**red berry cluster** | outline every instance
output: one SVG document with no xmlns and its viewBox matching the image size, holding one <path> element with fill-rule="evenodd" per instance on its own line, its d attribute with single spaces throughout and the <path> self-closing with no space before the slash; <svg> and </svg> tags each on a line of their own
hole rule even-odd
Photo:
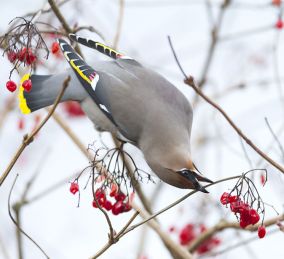
<svg viewBox="0 0 284 259">
<path fill-rule="evenodd" d="M 69 116 L 73 118 L 76 117 L 80 117 L 85 115 L 85 114 L 81 108 L 80 104 L 78 102 L 74 101 L 67 101 L 69 102 L 64 102 L 63 106 L 65 111 L 66 111 Z"/>
<path fill-rule="evenodd" d="M 36 55 L 33 52 L 30 48 L 23 47 L 21 50 L 17 51 L 15 51 L 11 50 L 7 52 L 7 55 L 10 62 L 13 63 L 17 60 L 21 62 L 23 62 L 28 65 L 34 64 L 37 59 Z"/>
<path fill-rule="evenodd" d="M 95 208 L 101 207 L 108 211 L 111 211 L 113 215 L 118 215 L 124 212 L 128 212 L 133 208 L 130 204 L 130 202 L 131 198 L 127 197 L 118 187 L 116 184 L 112 184 L 110 192 L 108 197 L 112 197 L 116 200 L 113 204 L 108 198 L 107 200 L 107 193 L 104 189 L 100 188 L 99 188 L 95 191 L 94 198 L 92 205 Z M 79 190 L 79 186 L 77 182 L 72 182 L 69 189 L 71 193 L 75 195 Z"/>
<path fill-rule="evenodd" d="M 179 241 L 181 245 L 188 245 L 201 233 L 207 230 L 206 226 L 203 224 L 197 225 L 189 224 L 188 224 L 183 227 L 179 233 Z M 216 247 L 221 243 L 220 239 L 216 237 L 211 237 L 211 238 L 205 241 L 202 244 L 201 243 L 197 249 L 197 253 L 199 254 L 203 254 L 209 252 Z"/>
<path fill-rule="evenodd" d="M 245 228 L 249 225 L 254 225 L 259 222 L 260 218 L 258 212 L 242 200 L 240 196 L 232 195 L 228 194 L 230 193 L 224 192 L 221 197 L 220 200 L 221 204 L 225 205 L 230 204 L 230 208 L 233 213 L 238 214 L 239 214 L 240 222 L 240 226 L 241 228 Z M 262 226 L 261 227 L 265 229 L 265 228 L 266 227 Z M 262 237 L 264 237 L 265 233 L 264 234 Z"/>
<path fill-rule="evenodd" d="M 126 195 L 122 192 L 117 190 L 115 191 L 112 190 L 109 195 L 110 197 L 114 197 L 115 201 L 112 205 L 110 200 L 107 199 L 107 195 L 105 191 L 100 188 L 96 190 L 95 195 L 95 199 L 94 199 L 92 204 L 94 208 L 98 208 L 98 205 L 109 211 L 111 210 L 113 215 L 117 215 L 121 213 L 130 211 L 132 208 L 130 204 L 129 205 L 129 200 Z"/>
</svg>

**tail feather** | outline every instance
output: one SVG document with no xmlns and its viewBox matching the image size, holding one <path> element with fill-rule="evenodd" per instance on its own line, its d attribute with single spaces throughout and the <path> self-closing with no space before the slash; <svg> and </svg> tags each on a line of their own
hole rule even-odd
<svg viewBox="0 0 284 259">
<path fill-rule="evenodd" d="M 44 81 L 51 77 L 50 75 L 45 76 L 35 75 L 29 76 L 31 75 L 27 74 L 22 77 L 20 84 L 19 93 L 19 105 L 20 109 L 23 114 L 28 114 L 34 111 L 52 104 L 54 100 L 53 98 L 47 98 L 41 94 Z M 23 82 L 28 79 L 31 79 L 32 83 L 32 88 L 30 92 L 25 92 L 23 86 L 22 87 Z"/>
</svg>

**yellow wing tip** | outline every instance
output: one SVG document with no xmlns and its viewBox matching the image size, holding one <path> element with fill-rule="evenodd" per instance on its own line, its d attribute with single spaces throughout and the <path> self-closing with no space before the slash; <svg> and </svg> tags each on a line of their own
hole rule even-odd
<svg viewBox="0 0 284 259">
<path fill-rule="evenodd" d="M 24 96 L 24 89 L 22 85 L 22 84 L 24 81 L 29 79 L 30 78 L 30 74 L 26 74 L 21 78 L 20 85 L 18 94 L 19 102 L 19 107 L 21 111 L 23 114 L 27 114 L 31 113 L 31 111 L 27 104 L 27 102 Z"/>
</svg>

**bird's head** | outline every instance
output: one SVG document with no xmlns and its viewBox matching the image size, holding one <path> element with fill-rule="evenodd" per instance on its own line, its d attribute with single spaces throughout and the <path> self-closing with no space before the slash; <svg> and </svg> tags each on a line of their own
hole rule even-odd
<svg viewBox="0 0 284 259">
<path fill-rule="evenodd" d="M 149 165 L 156 175 L 163 181 L 173 186 L 184 189 L 192 189 L 207 193 L 209 192 L 199 183 L 202 182 L 213 183 L 211 180 L 201 175 L 200 171 L 196 167 L 193 162 L 189 159 L 183 164 L 181 159 L 177 159 L 170 164 L 168 159 L 166 163 L 159 163 L 156 159 L 154 163 L 151 159 L 147 161 Z"/>
</svg>

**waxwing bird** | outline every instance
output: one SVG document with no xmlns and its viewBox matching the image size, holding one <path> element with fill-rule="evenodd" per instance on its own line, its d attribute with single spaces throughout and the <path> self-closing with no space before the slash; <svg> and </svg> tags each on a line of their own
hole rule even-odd
<svg viewBox="0 0 284 259">
<path fill-rule="evenodd" d="M 135 60 L 100 43 L 71 34 L 70 39 L 86 46 L 98 50 L 113 59 L 109 61 L 93 61 L 91 66 L 84 61 L 65 40 L 58 39 L 60 47 L 71 68 L 54 75 L 30 75 L 33 86 L 31 92 L 25 92 L 21 86 L 19 93 L 20 108 L 23 113 L 29 113 L 53 104 L 61 89 L 62 82 L 70 75 L 71 79 L 61 101 L 75 100 L 79 102 L 82 108 L 98 130 L 111 132 L 120 140 L 131 143 L 139 148 L 142 152 L 146 161 L 155 174 L 163 181 L 178 188 L 191 189 L 208 192 L 198 181 L 213 183 L 209 179 L 202 176 L 195 166 L 191 158 L 190 147 L 190 139 L 193 113 L 190 103 L 178 89 L 163 77 Z M 28 79 L 28 75 L 21 80 Z"/>
</svg>

